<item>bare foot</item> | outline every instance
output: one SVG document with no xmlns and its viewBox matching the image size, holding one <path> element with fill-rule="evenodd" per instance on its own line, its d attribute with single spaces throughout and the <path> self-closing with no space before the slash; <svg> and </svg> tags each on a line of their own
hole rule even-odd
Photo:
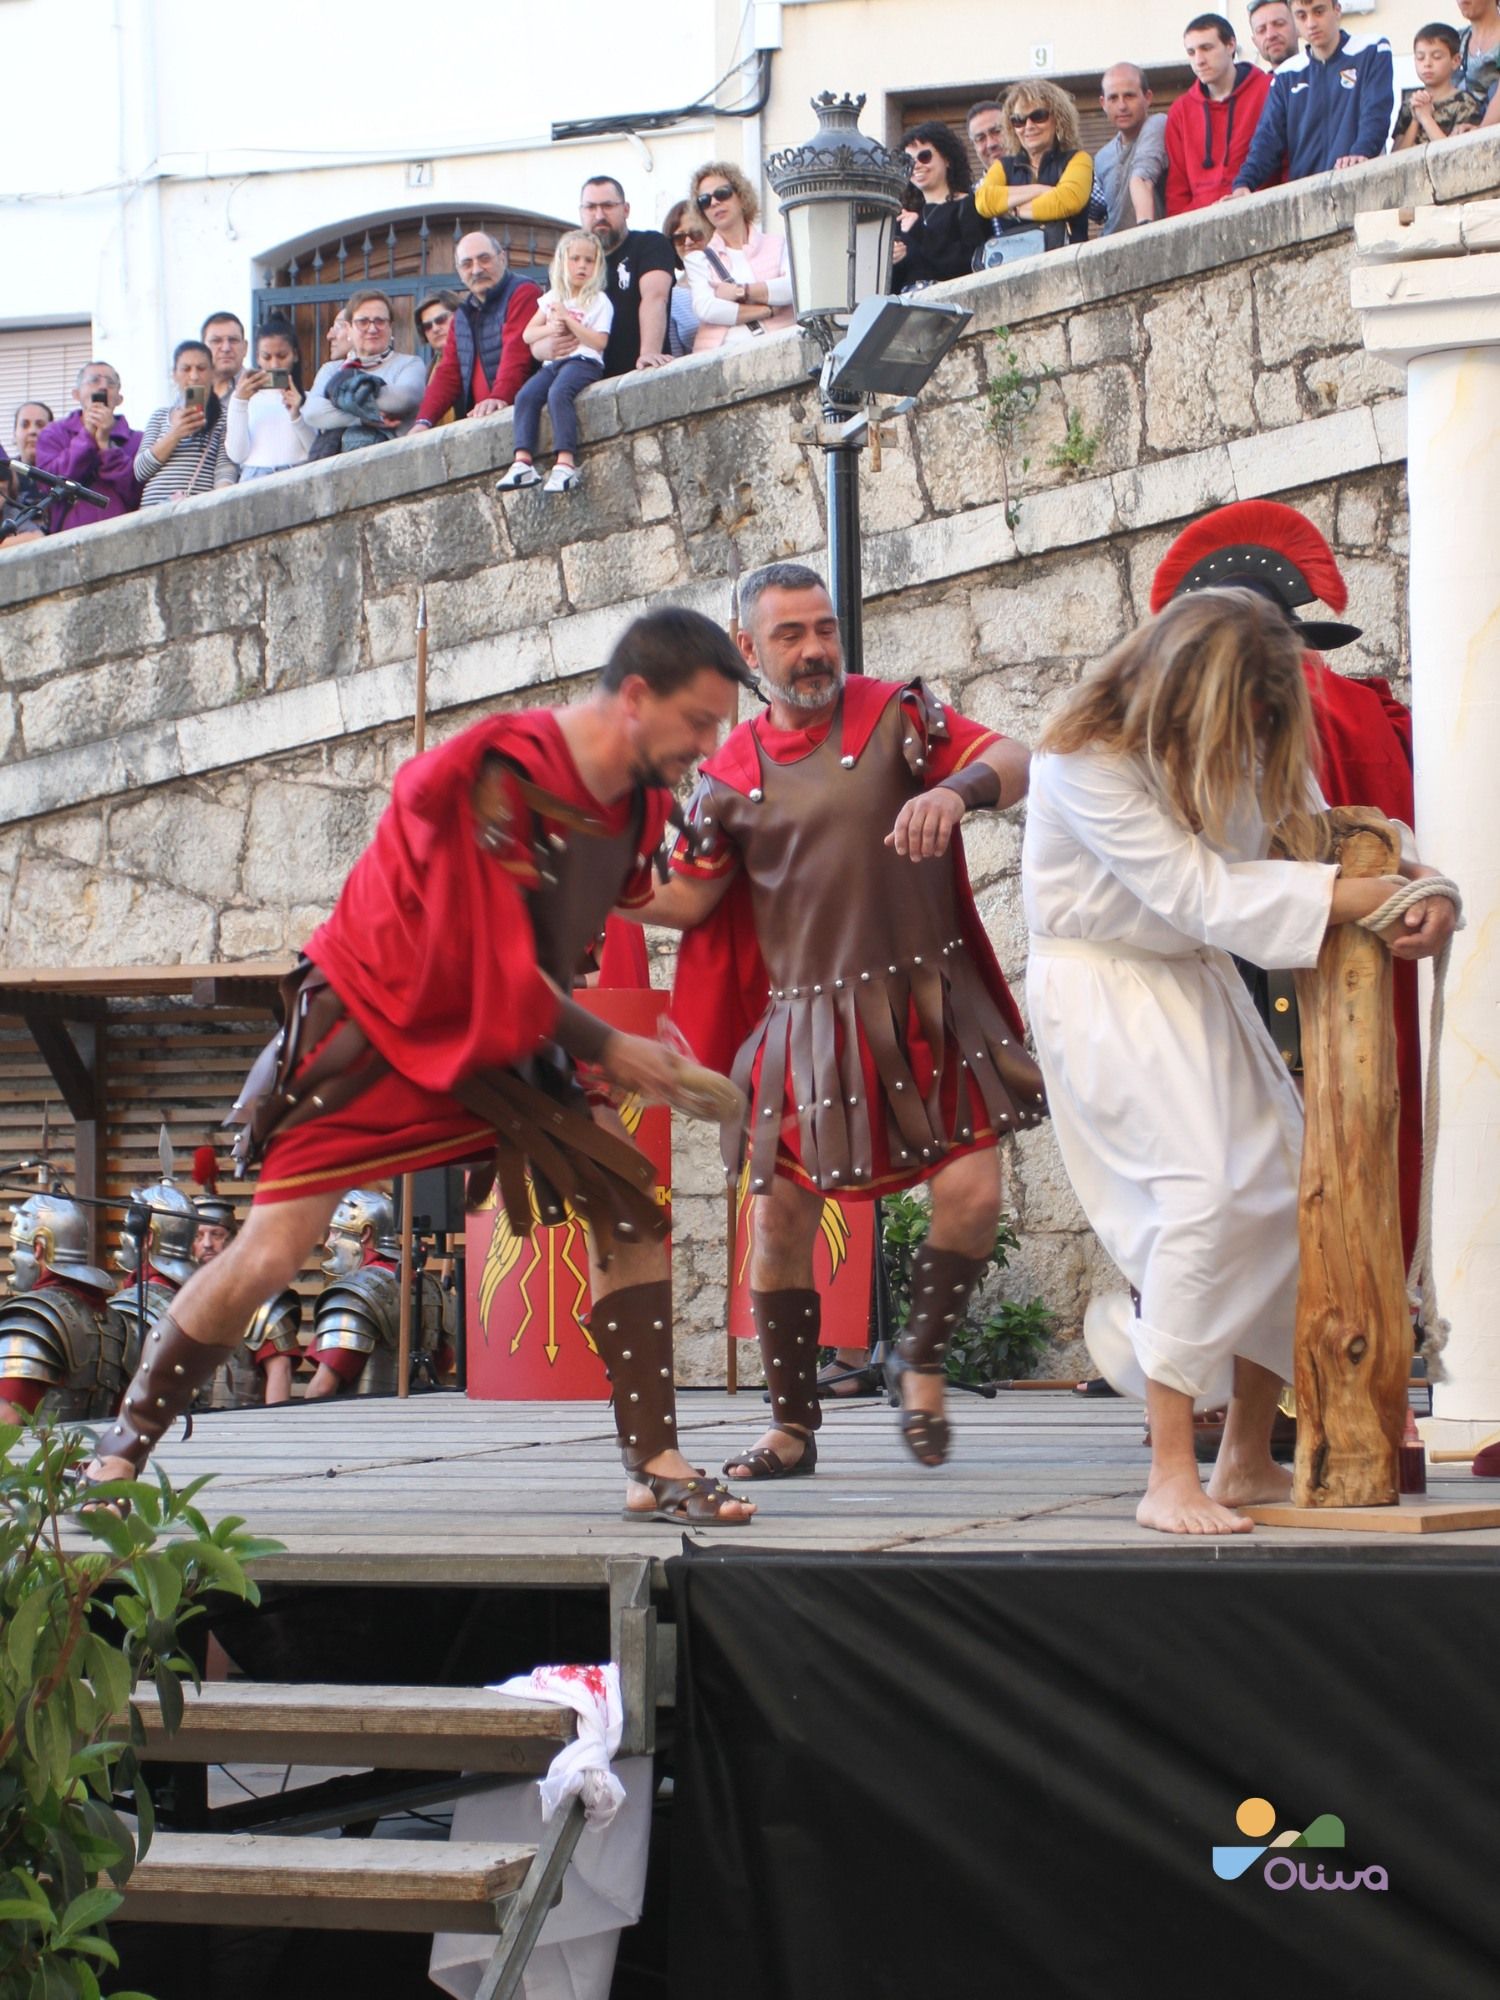
<svg viewBox="0 0 1500 2000">
<path fill-rule="evenodd" d="M 1250 1505 L 1284 1503 L 1291 1499 L 1293 1480 L 1291 1471 L 1268 1457 L 1262 1462 L 1227 1461 L 1221 1451 L 1208 1483 L 1207 1492 L 1214 1501 L 1231 1508 Z"/>
<path fill-rule="evenodd" d="M 1248 1518 L 1220 1504 L 1203 1491 L 1195 1472 L 1184 1472 L 1151 1481 L 1136 1513 L 1138 1525 L 1168 1533 L 1211 1535 L 1249 1532 L 1254 1525 Z"/>
<path fill-rule="evenodd" d="M 699 1469 L 694 1467 L 678 1451 L 666 1451 L 648 1461 L 644 1469 L 660 1478 L 688 1480 L 706 1477 Z M 626 1509 L 630 1512 L 648 1513 L 654 1510 L 658 1503 L 652 1489 L 633 1477 L 627 1483 Z M 747 1521 L 756 1513 L 755 1504 L 736 1499 L 727 1499 L 719 1504 L 717 1518 L 727 1523 Z M 712 1525 L 705 1521 L 695 1525 Z"/>
<path fill-rule="evenodd" d="M 798 1433 L 773 1427 L 765 1431 L 751 1448 L 751 1452 L 766 1449 L 774 1451 L 785 1467 L 790 1468 L 802 1459 L 808 1440 Z M 745 1455 L 731 1457 L 725 1461 L 726 1476 L 732 1479 L 752 1480 L 756 1476 Z"/>
</svg>

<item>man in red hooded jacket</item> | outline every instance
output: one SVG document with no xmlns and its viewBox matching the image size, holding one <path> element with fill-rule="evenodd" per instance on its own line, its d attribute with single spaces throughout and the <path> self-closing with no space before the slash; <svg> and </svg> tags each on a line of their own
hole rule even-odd
<svg viewBox="0 0 1500 2000">
<path fill-rule="evenodd" d="M 544 1222 L 560 1221 L 566 1203 L 586 1222 L 594 1268 L 592 1336 L 611 1373 L 631 1517 L 737 1525 L 754 1511 L 691 1468 L 676 1447 L 671 1361 L 671 1289 L 652 1169 L 613 1114 L 590 1116 L 572 1062 L 593 1062 L 613 1084 L 700 1114 L 725 1115 L 725 1099 L 660 1044 L 607 1029 L 565 996 L 613 906 L 646 900 L 654 857 L 672 810 L 671 790 L 714 745 L 746 672 L 724 633 L 697 613 L 673 608 L 646 614 L 622 634 L 591 698 L 566 709 L 491 716 L 402 767 L 374 838 L 283 989 L 283 1030 L 256 1065 L 235 1110 L 241 1163 L 265 1156 L 250 1218 L 227 1250 L 187 1282 L 158 1323 L 114 1425 L 100 1437 L 92 1479 L 129 1477 L 242 1335 L 253 1311 L 293 1280 L 348 1187 L 488 1154 L 513 1227 L 524 1234 L 532 1224 L 527 1172 Z"/>
<path fill-rule="evenodd" d="M 1249 63 L 1237 61 L 1237 43 L 1231 24 L 1219 14 L 1203 14 L 1188 23 L 1183 43 L 1196 80 L 1168 109 L 1165 139 L 1167 157 L 1166 210 L 1169 217 L 1212 205 L 1227 197 L 1247 153 L 1270 89 L 1270 76 Z"/>
</svg>

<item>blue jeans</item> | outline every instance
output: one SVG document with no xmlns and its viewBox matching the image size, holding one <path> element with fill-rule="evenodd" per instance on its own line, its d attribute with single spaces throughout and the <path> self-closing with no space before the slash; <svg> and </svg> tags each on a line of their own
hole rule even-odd
<svg viewBox="0 0 1500 2000">
<path fill-rule="evenodd" d="M 575 355 L 561 362 L 544 363 L 522 386 L 514 404 L 514 440 L 516 450 L 535 456 L 544 403 L 551 417 L 554 451 L 577 457 L 579 432 L 574 403 L 580 391 L 602 378 L 602 360 L 584 360 Z"/>
</svg>

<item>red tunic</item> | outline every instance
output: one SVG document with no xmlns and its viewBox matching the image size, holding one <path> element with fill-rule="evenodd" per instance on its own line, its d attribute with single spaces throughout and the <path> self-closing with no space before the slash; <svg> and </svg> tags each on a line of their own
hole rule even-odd
<svg viewBox="0 0 1500 2000">
<path fill-rule="evenodd" d="M 692 854 L 680 843 L 672 866 L 685 876 L 735 878 L 711 918 L 684 936 L 674 991 L 673 1015 L 701 1060 L 734 1072 L 749 1087 L 752 1190 L 773 1170 L 808 1186 L 858 1199 L 921 1181 L 960 1153 L 994 1145 L 998 1134 L 1039 1117 L 1039 1079 L 1022 1046 L 1023 1027 L 972 903 L 959 839 L 920 885 L 880 845 L 902 801 L 948 777 L 998 738 L 895 683 L 850 679 L 835 717 L 812 729 L 775 731 L 764 716 L 740 727 L 707 764 L 695 811 L 708 845 Z M 849 814 L 842 811 L 838 790 L 847 779 Z M 824 860 L 821 876 L 808 872 L 814 852 Z M 772 784 L 773 768 L 787 770 L 788 781 Z"/>
<path fill-rule="evenodd" d="M 477 840 L 470 795 L 486 754 L 500 752 L 543 789 L 620 833 L 634 810 L 631 795 L 605 806 L 587 790 L 552 711 L 538 710 L 489 718 L 403 766 L 370 846 L 355 864 L 333 912 L 305 947 L 391 1070 L 347 1106 L 271 1138 L 254 1200 L 284 1201 L 485 1155 L 492 1145 L 492 1130 L 450 1094 L 453 1083 L 478 1071 L 509 1067 L 527 1058 L 551 1035 L 558 1004 L 538 965 L 527 894 L 542 894 L 530 857 L 533 819 L 517 794 L 511 797 L 513 844 L 505 854 L 491 854 Z M 648 792 L 639 853 L 615 900 L 628 905 L 650 897 L 650 859 L 665 829 L 671 794 L 656 787 Z"/>
</svg>

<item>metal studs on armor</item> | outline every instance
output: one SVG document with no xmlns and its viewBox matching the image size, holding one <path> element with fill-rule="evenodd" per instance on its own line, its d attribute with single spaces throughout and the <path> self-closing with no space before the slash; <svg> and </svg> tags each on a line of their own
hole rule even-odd
<svg viewBox="0 0 1500 2000">
<path fill-rule="evenodd" d="M 633 1359 L 632 1350 L 622 1350 L 622 1360 L 627 1361 Z"/>
<path fill-rule="evenodd" d="M 652 1322 L 653 1330 L 658 1331 L 664 1330 L 664 1321 L 657 1319 Z"/>
<path fill-rule="evenodd" d="M 178 1377 L 182 1377 L 186 1374 L 183 1364 L 174 1364 L 173 1371 L 174 1375 Z"/>
<path fill-rule="evenodd" d="M 761 788 L 755 787 L 750 790 L 748 796 L 752 803 L 758 803 L 762 801 L 764 795 Z"/>
<path fill-rule="evenodd" d="M 846 770 L 854 768 L 855 762 L 855 758 L 851 755 L 846 754 L 840 758 L 840 765 Z"/>
</svg>

